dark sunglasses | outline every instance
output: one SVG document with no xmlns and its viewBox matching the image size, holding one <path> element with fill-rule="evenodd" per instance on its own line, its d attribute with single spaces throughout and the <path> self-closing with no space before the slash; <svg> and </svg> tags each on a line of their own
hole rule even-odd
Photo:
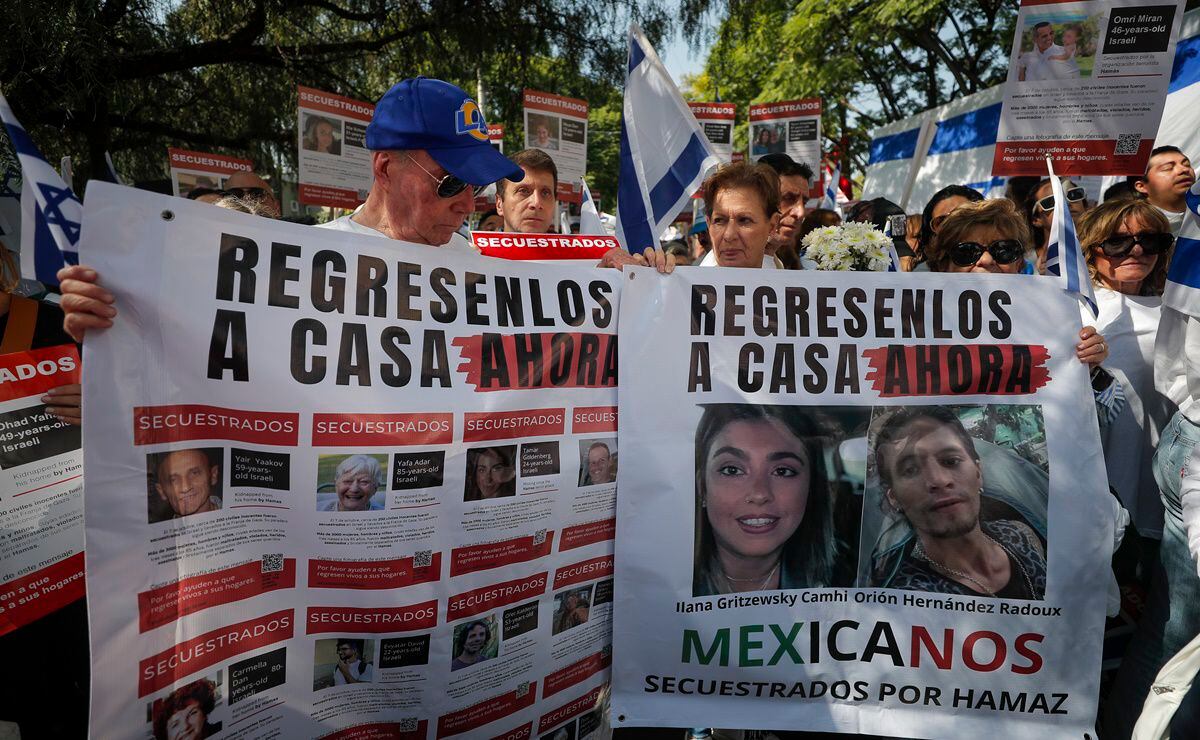
<svg viewBox="0 0 1200 740">
<path fill-rule="evenodd" d="M 439 198 L 447 199 L 456 197 L 469 187 L 473 188 L 473 194 L 476 198 L 486 189 L 487 185 L 479 186 L 471 185 L 458 177 L 451 174 L 446 175 L 440 179 L 424 167 L 412 156 L 405 152 L 406 156 L 424 172 L 434 180 L 437 185 L 436 192 Z"/>
<path fill-rule="evenodd" d="M 986 251 L 991 254 L 993 260 L 996 264 L 1005 265 L 1015 262 L 1024 256 L 1025 248 L 1021 241 L 1014 239 L 1000 239 L 986 246 L 976 242 L 961 242 L 951 247 L 948 254 L 955 265 L 966 267 L 975 265 Z"/>
<path fill-rule="evenodd" d="M 1066 190 L 1065 195 L 1066 199 L 1069 203 L 1083 201 L 1086 197 L 1086 191 L 1082 188 L 1073 188 Z M 1054 196 L 1052 194 L 1038 200 L 1036 204 L 1042 211 L 1051 211 L 1054 207 Z"/>
<path fill-rule="evenodd" d="M 1147 255 L 1156 255 L 1165 252 L 1170 248 L 1174 241 L 1173 235 L 1169 233 L 1151 232 L 1142 232 L 1135 235 L 1117 235 L 1101 241 L 1098 245 L 1107 258 L 1123 258 L 1130 254 L 1135 244 L 1141 244 L 1143 253 Z"/>
</svg>

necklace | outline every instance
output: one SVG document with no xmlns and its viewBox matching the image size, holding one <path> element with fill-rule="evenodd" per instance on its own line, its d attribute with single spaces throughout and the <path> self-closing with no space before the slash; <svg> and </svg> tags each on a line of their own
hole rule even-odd
<svg viewBox="0 0 1200 740">
<path fill-rule="evenodd" d="M 913 552 L 915 556 L 923 560 L 946 574 L 968 581 L 990 597 L 996 597 L 997 593 L 988 588 L 977 579 L 966 573 L 949 567 L 942 563 L 931 558 L 925 551 L 919 539 Z M 1036 599 L 1036 592 L 1033 587 L 1032 581 L 1020 560 L 1004 545 L 984 532 L 985 537 L 1003 550 L 1013 563 L 1015 563 L 1022 576 L 1029 594 Z"/>
<path fill-rule="evenodd" d="M 758 581 L 757 577 L 741 579 L 731 577 L 726 574 L 719 560 L 717 560 L 717 565 L 721 575 L 729 584 L 732 587 L 734 583 L 744 583 Z M 749 590 L 763 590 L 777 572 L 780 566 L 780 562 L 778 559 L 775 566 L 771 569 L 763 580 L 759 583 L 757 587 Z"/>
</svg>

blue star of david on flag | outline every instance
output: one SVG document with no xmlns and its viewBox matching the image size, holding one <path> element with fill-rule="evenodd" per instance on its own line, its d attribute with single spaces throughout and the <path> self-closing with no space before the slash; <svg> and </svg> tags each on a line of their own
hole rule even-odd
<svg viewBox="0 0 1200 740">
<path fill-rule="evenodd" d="M 57 270 L 68 264 L 78 264 L 78 244 L 81 231 L 82 203 L 42 155 L 16 117 L 4 97 L 0 94 L 0 116 L 19 160 L 22 176 L 21 205 L 22 222 L 20 251 L 22 277 L 37 280 L 47 285 L 57 286 Z"/>
</svg>

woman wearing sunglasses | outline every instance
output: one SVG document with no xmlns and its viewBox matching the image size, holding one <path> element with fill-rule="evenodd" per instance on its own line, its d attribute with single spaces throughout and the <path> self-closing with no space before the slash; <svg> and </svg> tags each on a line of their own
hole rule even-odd
<svg viewBox="0 0 1200 740">
<path fill-rule="evenodd" d="M 1094 285 L 1099 312 L 1096 325 L 1110 345 L 1110 354 L 1105 367 L 1122 382 L 1128 406 L 1102 433 L 1109 480 L 1130 514 L 1140 535 L 1157 540 L 1162 537 L 1163 509 L 1151 462 L 1161 432 L 1172 412 L 1154 391 L 1153 365 L 1155 340 L 1160 319 L 1161 295 L 1173 242 L 1169 223 L 1157 208 L 1143 200 L 1120 199 L 1109 201 L 1086 213 L 1078 222 L 1077 232 Z"/>
<path fill-rule="evenodd" d="M 1032 240 L 1032 233 L 1025 219 L 1012 202 L 1006 199 L 993 199 L 959 205 L 945 218 L 925 253 L 932 272 L 1019 274 L 1025 271 L 1027 250 Z M 1077 358 L 1094 370 L 1108 357 L 1108 348 L 1104 337 L 1092 326 L 1085 326 L 1079 333 L 1080 342 L 1076 346 Z"/>
<path fill-rule="evenodd" d="M 1054 207 L 1054 198 L 1050 180 L 1046 178 L 1038 183 L 1037 187 L 1031 190 L 1025 202 L 1025 213 L 1028 223 L 1034 234 L 1034 241 L 1031 245 L 1037 256 L 1037 264 L 1030 267 L 1036 267 L 1038 273 L 1045 258 L 1045 252 L 1049 242 L 1049 235 Z M 1077 224 L 1087 209 L 1086 191 L 1066 178 L 1062 178 L 1063 192 L 1073 221 Z"/>
</svg>

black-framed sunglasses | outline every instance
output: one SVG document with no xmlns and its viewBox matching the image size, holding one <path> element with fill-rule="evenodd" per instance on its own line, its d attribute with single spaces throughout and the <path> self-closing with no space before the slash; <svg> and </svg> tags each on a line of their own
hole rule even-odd
<svg viewBox="0 0 1200 740">
<path fill-rule="evenodd" d="M 1065 196 L 1068 203 L 1083 201 L 1086 197 L 1086 191 L 1082 188 L 1071 188 L 1065 191 Z M 1042 198 L 1037 201 L 1037 207 L 1044 211 L 1051 211 L 1054 207 L 1054 196 L 1052 194 Z"/>
<path fill-rule="evenodd" d="M 1014 239 L 999 239 L 986 246 L 976 242 L 960 242 L 950 248 L 949 255 L 954 264 L 963 267 L 975 266 L 986 250 L 996 264 L 1005 265 L 1015 262 L 1024 256 L 1025 248 L 1021 241 Z"/>
<path fill-rule="evenodd" d="M 1102 250 L 1106 257 L 1113 258 L 1123 258 L 1131 254 L 1134 244 L 1140 244 L 1145 255 L 1156 255 L 1166 252 L 1174 242 L 1173 234 L 1161 232 L 1140 232 L 1134 235 L 1117 235 L 1101 241 L 1097 246 Z"/>
<path fill-rule="evenodd" d="M 478 186 L 472 185 L 452 174 L 448 174 L 440 179 L 423 166 L 409 154 L 405 152 L 406 156 L 424 172 L 432 178 L 436 184 L 436 191 L 439 198 L 447 199 L 456 197 L 469 187 L 473 188 L 473 196 L 478 197 L 487 186 Z"/>
</svg>

